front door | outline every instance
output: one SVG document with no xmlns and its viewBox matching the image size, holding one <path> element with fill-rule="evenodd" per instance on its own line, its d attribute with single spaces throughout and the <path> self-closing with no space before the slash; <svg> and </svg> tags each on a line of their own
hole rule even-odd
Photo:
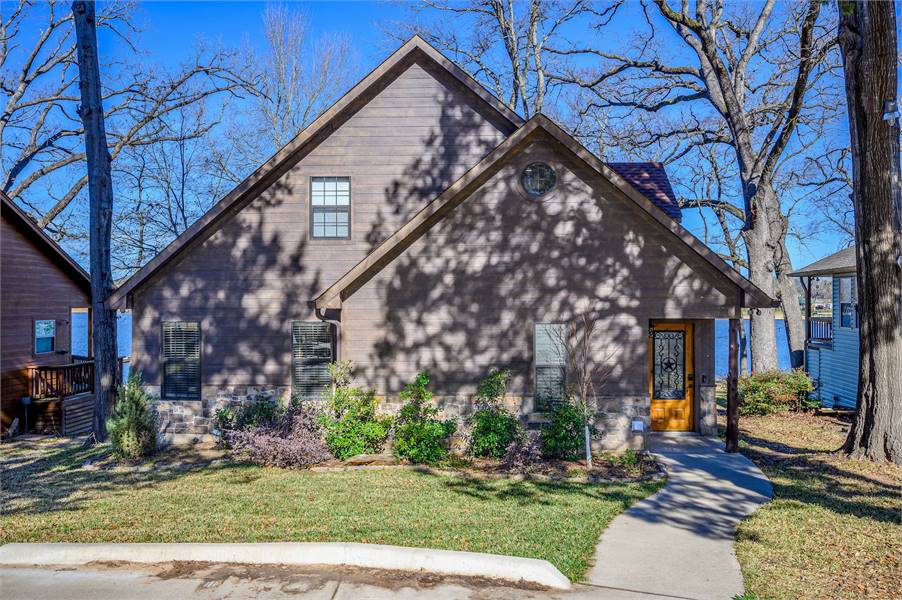
<svg viewBox="0 0 902 600">
<path fill-rule="evenodd" d="M 649 341 L 651 417 L 652 429 L 656 431 L 691 431 L 693 427 L 693 340 L 691 323 L 658 323 L 651 326 Z"/>
</svg>

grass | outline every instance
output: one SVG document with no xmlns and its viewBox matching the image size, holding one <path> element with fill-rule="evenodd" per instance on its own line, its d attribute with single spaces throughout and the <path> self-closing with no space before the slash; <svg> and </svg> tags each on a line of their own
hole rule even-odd
<svg viewBox="0 0 902 600">
<path fill-rule="evenodd" d="M 658 489 L 660 482 L 601 485 L 477 480 L 396 470 L 319 473 L 252 466 L 194 456 L 164 455 L 140 468 L 114 468 L 103 448 L 82 448 L 68 441 L 29 441 L 2 445 L 2 515 L 0 519 L 0 542 L 182 542 L 347 541 L 462 550 L 548 559 L 573 581 L 586 572 L 598 538 L 611 519 L 633 503 Z M 103 466 L 98 471 L 81 468 L 90 459 Z"/>
<path fill-rule="evenodd" d="M 774 500 L 757 511 L 739 526 L 735 548 L 742 570 L 749 598 L 775 599 L 790 598 L 899 598 L 899 575 L 902 570 L 902 526 L 899 519 L 902 506 L 902 471 L 899 467 L 849 459 L 836 451 L 843 443 L 848 424 L 831 417 L 808 414 L 783 413 L 761 417 L 740 417 L 741 452 L 754 461 L 774 484 Z"/>
</svg>

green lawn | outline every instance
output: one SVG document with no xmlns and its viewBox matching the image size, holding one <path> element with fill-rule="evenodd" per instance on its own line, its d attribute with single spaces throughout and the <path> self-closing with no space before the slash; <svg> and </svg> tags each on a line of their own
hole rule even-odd
<svg viewBox="0 0 902 600">
<path fill-rule="evenodd" d="M 902 504 L 902 469 L 891 465 L 881 465 L 849 459 L 835 452 L 842 444 L 845 437 L 842 423 L 831 417 L 789 413 L 760 417 L 740 417 L 741 451 L 755 462 L 773 482 L 775 498 L 744 521 L 738 529 L 736 551 L 744 576 L 746 588 L 752 597 L 773 599 L 854 598 L 886 599 L 899 597 L 899 578 L 902 571 L 902 527 L 900 523 Z"/>
<path fill-rule="evenodd" d="M 585 573 L 600 533 L 615 515 L 661 486 L 659 482 L 605 485 L 473 480 L 396 470 L 317 473 L 208 461 L 193 457 L 179 461 L 167 454 L 145 473 L 120 469 L 91 471 L 79 467 L 91 457 L 106 461 L 103 449 L 86 449 L 67 443 L 18 443 L 2 445 L 2 515 L 0 519 L 0 542 L 182 542 L 345 541 L 428 547 L 515 555 L 549 560 L 574 581 Z"/>
</svg>

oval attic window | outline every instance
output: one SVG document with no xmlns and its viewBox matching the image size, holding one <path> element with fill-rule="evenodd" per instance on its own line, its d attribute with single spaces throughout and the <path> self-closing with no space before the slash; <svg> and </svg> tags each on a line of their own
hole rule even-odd
<svg viewBox="0 0 902 600">
<path fill-rule="evenodd" d="M 556 176 L 554 171 L 547 163 L 537 162 L 527 166 L 522 173 L 521 180 L 523 187 L 528 194 L 534 197 L 542 196 L 549 192 L 555 186 L 556 180 Z"/>
</svg>

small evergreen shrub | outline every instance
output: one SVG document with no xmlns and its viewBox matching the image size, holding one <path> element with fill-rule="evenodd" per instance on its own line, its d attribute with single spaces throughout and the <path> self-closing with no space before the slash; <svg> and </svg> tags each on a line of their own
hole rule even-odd
<svg viewBox="0 0 902 600">
<path fill-rule="evenodd" d="M 503 468 L 511 471 L 522 472 L 528 472 L 531 468 L 542 460 L 542 455 L 541 451 L 542 441 L 540 432 L 534 431 L 525 431 L 518 435 L 508 446 L 505 451 L 501 461 Z"/>
<path fill-rule="evenodd" d="M 511 371 L 508 369 L 496 369 L 480 380 L 477 391 L 477 398 L 484 403 L 497 403 L 505 395 L 511 376 Z"/>
<path fill-rule="evenodd" d="M 575 460 L 579 458 L 584 445 L 584 424 L 582 412 L 571 403 L 564 403 L 553 406 L 550 413 L 550 422 L 541 430 L 541 447 L 542 455 L 546 458 L 569 460 Z M 594 428 L 590 427 L 590 435 L 595 433 Z"/>
<path fill-rule="evenodd" d="M 457 429 L 455 420 L 440 420 L 435 418 L 438 412 L 437 408 L 429 404 L 433 395 L 427 388 L 429 377 L 427 373 L 423 372 L 418 374 L 413 382 L 406 385 L 400 396 L 405 401 L 395 421 L 394 440 L 394 449 L 396 456 L 418 464 L 434 464 L 448 457 L 447 445 L 450 438 Z"/>
<path fill-rule="evenodd" d="M 227 443 L 237 457 L 260 465 L 287 468 L 304 468 L 331 458 L 331 454 L 322 438 L 317 411 L 308 405 L 292 403 L 268 424 L 262 426 L 225 431 L 224 435 Z"/>
<path fill-rule="evenodd" d="M 215 426 L 222 431 L 243 430 L 271 425 L 281 413 L 281 407 L 278 401 L 274 399 L 262 399 L 255 402 L 237 407 L 228 406 L 217 409 L 214 418 Z"/>
<path fill-rule="evenodd" d="M 793 410 L 798 411 L 816 407 L 817 403 L 809 399 L 809 395 L 813 390 L 813 385 L 809 376 L 801 368 L 789 371 L 767 371 L 740 378 L 738 387 L 739 395 L 739 413 L 744 416 L 757 415 L 766 415 Z"/>
<path fill-rule="evenodd" d="M 507 448 L 519 434 L 520 428 L 517 417 L 498 404 L 506 393 L 511 374 L 508 369 L 498 369 L 492 371 L 480 381 L 477 392 L 478 403 L 477 409 L 469 418 L 471 432 L 470 451 L 474 456 L 501 458 Z"/>
<path fill-rule="evenodd" d="M 150 454 L 156 449 L 157 434 L 156 415 L 144 389 L 140 373 L 136 371 L 130 374 L 126 384 L 119 386 L 115 406 L 106 424 L 112 451 L 117 458 L 134 460 Z"/>
<path fill-rule="evenodd" d="M 520 430 L 519 422 L 516 416 L 499 406 L 484 406 L 474 411 L 469 420 L 471 428 L 471 439 L 470 450 L 473 455 L 486 457 L 501 458 L 510 444 L 517 438 Z"/>
<path fill-rule="evenodd" d="M 335 457 L 343 460 L 352 456 L 364 453 L 376 453 L 382 451 L 391 426 L 391 419 L 387 417 L 380 417 L 376 415 L 377 402 L 374 390 L 366 390 L 350 386 L 351 361 L 340 361 L 329 365 L 335 387 L 327 396 L 328 410 L 321 415 L 321 423 L 325 430 L 326 443 L 330 451 Z"/>
</svg>

